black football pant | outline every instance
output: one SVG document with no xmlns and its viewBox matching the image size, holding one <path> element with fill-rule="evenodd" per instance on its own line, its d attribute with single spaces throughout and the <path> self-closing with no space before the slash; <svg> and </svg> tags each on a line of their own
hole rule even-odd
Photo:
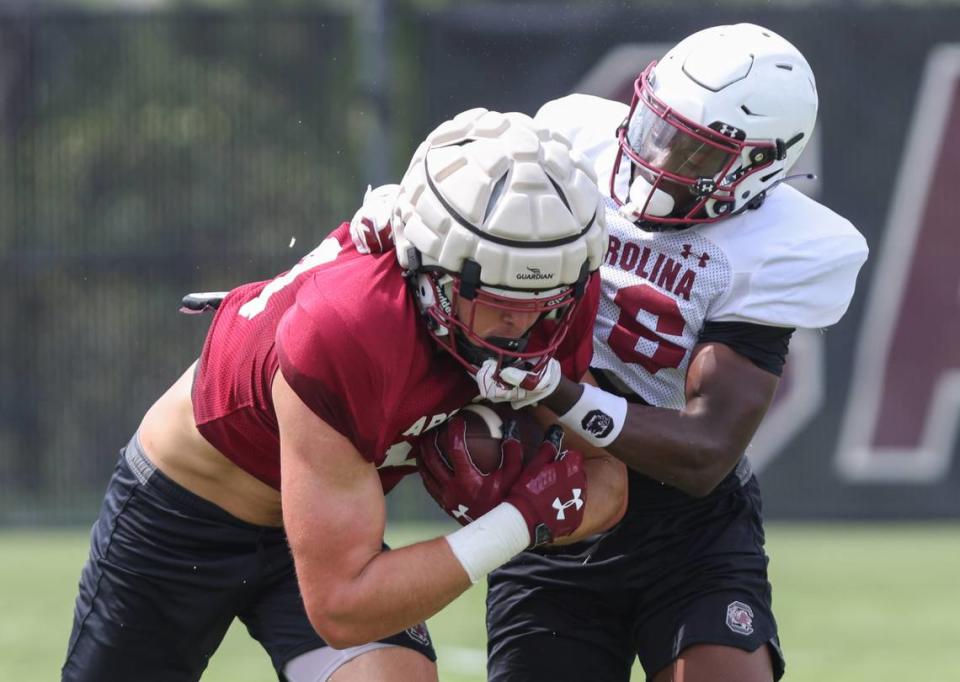
<svg viewBox="0 0 960 682">
<path fill-rule="evenodd" d="M 526 552 L 490 575 L 488 598 L 488 679 L 495 682 L 571 681 L 627 682 L 634 659 L 638 656 L 649 678 L 670 664 L 688 646 L 705 643 L 729 646 L 749 651 L 769 645 L 777 680 L 785 670 L 771 606 L 759 491 L 755 477 L 742 484 L 734 473 L 709 496 L 697 500 L 672 490 L 660 490 L 631 473 L 631 505 L 623 521 L 610 532 L 590 541 L 557 550 Z"/>
<path fill-rule="evenodd" d="M 174 483 L 153 467 L 134 436 L 116 465 L 98 518 L 92 530 L 89 559 L 83 569 L 62 680 L 73 682 L 174 682 L 198 680 L 235 617 L 240 619 L 268 653 L 281 680 L 284 665 L 301 654 L 327 645 L 309 624 L 301 599 L 284 530 L 247 524 Z M 432 660 L 436 658 L 425 628 L 381 640 L 419 651 Z"/>
</svg>

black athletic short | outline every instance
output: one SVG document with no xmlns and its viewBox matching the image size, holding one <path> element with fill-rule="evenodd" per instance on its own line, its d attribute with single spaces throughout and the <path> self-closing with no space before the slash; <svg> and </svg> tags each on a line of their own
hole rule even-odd
<svg viewBox="0 0 960 682">
<path fill-rule="evenodd" d="M 98 682 L 176 682 L 199 679 L 234 618 L 238 617 L 268 653 L 281 681 L 283 666 L 296 656 L 327 645 L 310 626 L 302 603 L 286 538 L 282 529 L 255 526 L 239 520 L 174 483 L 147 461 L 135 437 L 121 453 L 92 533 L 90 557 L 83 569 L 62 680 Z M 435 654 L 424 625 L 380 641 L 416 650 L 435 660 Z"/>
<path fill-rule="evenodd" d="M 627 681 L 636 655 L 650 679 L 692 644 L 711 643 L 753 651 L 768 644 L 777 680 L 783 675 L 784 665 L 771 606 L 759 491 L 755 478 L 739 468 L 745 483 L 734 472 L 709 496 L 697 500 L 631 472 L 631 506 L 623 521 L 608 534 L 561 550 L 529 551 L 490 575 L 488 598 L 488 681 L 497 682 L 549 681 L 553 682 L 593 680 L 608 682 Z"/>
</svg>

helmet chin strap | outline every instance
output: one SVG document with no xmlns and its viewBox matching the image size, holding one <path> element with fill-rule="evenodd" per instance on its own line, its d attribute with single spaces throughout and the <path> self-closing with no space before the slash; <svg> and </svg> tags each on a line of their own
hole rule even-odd
<svg viewBox="0 0 960 682">
<path fill-rule="evenodd" d="M 455 332 L 455 342 L 460 353 L 470 363 L 478 367 L 485 361 L 489 359 L 496 359 L 497 355 L 494 351 L 480 347 L 472 343 L 462 334 Z M 504 366 L 511 366 L 515 363 L 516 359 L 511 360 L 508 354 L 525 352 L 528 340 L 526 335 L 520 338 L 490 337 L 484 340 L 488 343 L 507 352 Z"/>
<path fill-rule="evenodd" d="M 672 196 L 660 189 L 656 189 L 641 175 L 636 175 L 633 179 L 629 188 L 628 201 L 619 208 L 620 213 L 629 220 L 635 220 L 638 214 L 646 207 L 646 214 L 661 217 L 669 216 L 675 207 L 675 202 Z"/>
<path fill-rule="evenodd" d="M 641 220 L 638 216 L 650 195 L 650 200 L 646 207 L 646 216 L 659 217 L 669 216 L 675 205 L 673 198 L 667 193 L 659 189 L 655 189 L 642 175 L 636 175 L 629 188 L 628 201 L 619 207 L 618 211 L 622 216 L 644 228 L 657 231 L 663 228 L 646 218 Z M 759 208 L 763 203 L 768 193 L 780 184 L 798 179 L 813 180 L 818 176 L 812 173 L 800 173 L 781 177 L 736 211 L 728 215 L 738 215 L 749 209 Z M 718 215 L 713 209 L 714 201 L 708 201 L 705 208 L 709 216 L 714 217 Z M 672 229 L 683 229 L 680 225 Z M 796 139 L 787 144 L 793 145 Z"/>
</svg>

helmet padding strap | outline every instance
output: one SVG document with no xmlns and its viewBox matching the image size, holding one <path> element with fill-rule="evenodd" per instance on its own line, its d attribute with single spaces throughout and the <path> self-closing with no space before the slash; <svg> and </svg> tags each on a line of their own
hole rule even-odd
<svg viewBox="0 0 960 682">
<path fill-rule="evenodd" d="M 479 263 L 470 259 L 465 259 L 461 268 L 459 296 L 467 300 L 472 300 L 476 298 L 476 293 L 478 288 L 481 284 L 480 278 L 481 272 L 481 267 Z"/>
</svg>

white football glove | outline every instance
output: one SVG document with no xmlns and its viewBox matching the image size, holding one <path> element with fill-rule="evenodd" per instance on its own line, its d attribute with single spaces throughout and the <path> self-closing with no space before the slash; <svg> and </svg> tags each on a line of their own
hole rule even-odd
<svg viewBox="0 0 960 682">
<path fill-rule="evenodd" d="M 550 395 L 557 389 L 562 376 L 561 365 L 556 359 L 551 358 L 543 372 L 539 376 L 516 367 L 503 368 L 500 372 L 499 381 L 495 377 L 498 363 L 491 358 L 483 362 L 475 377 L 483 399 L 493 403 L 510 402 L 512 409 L 520 409 L 534 404 Z M 532 379 L 537 381 L 532 388 L 522 388 L 523 383 L 530 384 Z"/>
<path fill-rule="evenodd" d="M 368 185 L 362 205 L 350 222 L 350 236 L 355 246 L 360 253 L 377 255 L 392 250 L 394 246 L 392 228 L 390 222 L 399 192 L 400 186 L 396 184 L 386 184 L 373 189 Z"/>
</svg>

